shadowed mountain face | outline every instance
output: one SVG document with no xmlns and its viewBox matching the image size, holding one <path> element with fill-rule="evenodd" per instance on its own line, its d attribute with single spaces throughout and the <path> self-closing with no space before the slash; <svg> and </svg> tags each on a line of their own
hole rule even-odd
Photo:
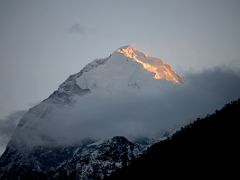
<svg viewBox="0 0 240 180">
<path fill-rule="evenodd" d="M 123 168 L 117 172 L 113 173 L 111 177 L 106 179 L 161 179 L 174 177 L 195 179 L 200 177 L 205 178 L 213 177 L 214 178 L 227 177 L 228 179 L 232 177 L 236 178 L 238 174 L 237 168 L 239 153 L 238 149 L 239 145 L 239 129 L 238 122 L 240 118 L 240 99 L 238 100 L 226 105 L 222 110 L 218 111 L 214 114 L 210 115 L 203 119 L 199 119 L 193 123 L 183 128 L 168 139 L 155 144 L 147 150 L 147 152 L 139 158 L 132 161 L 128 167 Z"/>
<path fill-rule="evenodd" d="M 28 179 L 96 179 L 102 179 L 107 176 L 108 176 L 114 171 L 126 165 L 133 159 L 137 157 L 146 149 L 147 145 L 140 144 L 131 142 L 125 138 L 120 136 L 117 136 L 104 141 L 98 141 L 93 143 L 93 141 L 89 140 L 82 141 L 82 143 L 74 146 L 56 147 L 36 147 L 27 151 L 21 151 L 15 147 L 9 147 L 3 155 L 0 161 L 0 180 L 11 179 L 19 179 L 23 180 Z"/>
<path fill-rule="evenodd" d="M 96 143 L 90 144 L 85 148 L 79 151 L 75 152 L 74 156 L 69 160 L 64 162 L 57 168 L 48 174 L 47 178 L 48 177 L 55 179 L 102 179 L 107 176 L 108 176 L 114 171 L 124 166 L 128 165 L 129 161 L 139 156 L 146 147 L 142 145 L 130 142 L 130 141 L 123 137 L 118 136 L 106 141 L 100 143 Z"/>
</svg>

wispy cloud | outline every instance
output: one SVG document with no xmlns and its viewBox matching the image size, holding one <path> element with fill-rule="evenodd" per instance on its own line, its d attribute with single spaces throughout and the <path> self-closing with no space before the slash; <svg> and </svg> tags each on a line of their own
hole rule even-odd
<svg viewBox="0 0 240 180">
<path fill-rule="evenodd" d="M 12 113 L 4 119 L 1 119 L 0 122 L 0 155 L 2 154 L 5 149 L 6 146 L 17 125 L 19 121 L 25 113 L 27 111 L 18 111 L 13 113 Z"/>
<path fill-rule="evenodd" d="M 84 35 L 89 34 L 95 32 L 95 29 L 87 27 L 86 27 L 83 25 L 79 23 L 76 23 L 74 24 L 70 27 L 68 31 L 70 32 L 68 33 L 74 33 Z"/>
</svg>

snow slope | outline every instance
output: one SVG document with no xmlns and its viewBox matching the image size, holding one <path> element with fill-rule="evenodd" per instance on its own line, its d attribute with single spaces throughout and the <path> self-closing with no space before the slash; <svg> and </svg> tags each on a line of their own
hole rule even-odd
<svg viewBox="0 0 240 180">
<path fill-rule="evenodd" d="M 154 76 L 154 80 L 166 80 L 170 81 L 174 83 L 182 83 L 182 79 L 176 74 L 168 64 L 164 64 L 162 60 L 157 58 L 150 57 L 139 51 L 135 48 L 131 46 L 126 46 L 118 49 L 100 66 L 84 73 L 79 77 L 76 80 L 78 86 L 83 89 L 98 90 L 103 89 L 109 91 L 117 90 L 122 89 L 128 87 L 136 87 L 143 88 L 147 86 L 146 81 L 153 80 L 151 77 Z"/>
<path fill-rule="evenodd" d="M 22 144 L 23 142 L 27 145 L 31 146 L 36 145 L 51 145 L 55 143 L 59 144 L 74 141 L 73 139 L 63 139 L 68 133 L 61 133 L 64 132 L 69 132 L 73 129 L 77 129 L 77 125 L 82 126 L 79 122 L 83 121 L 81 114 L 86 114 L 85 112 L 90 110 L 83 111 L 85 104 L 92 96 L 86 96 L 91 94 L 97 97 L 105 96 L 108 99 L 118 95 L 130 92 L 133 94 L 140 91 L 152 90 L 163 91 L 165 85 L 172 84 L 178 84 L 182 82 L 182 80 L 172 69 L 169 65 L 165 64 L 162 60 L 148 56 L 131 46 L 126 46 L 118 49 L 107 58 L 95 60 L 83 68 L 80 72 L 70 76 L 65 82 L 61 84 L 57 90 L 45 100 L 38 105 L 30 109 L 21 120 L 16 131 L 13 136 L 11 142 L 17 144 Z M 62 118 L 66 116 L 69 117 L 67 121 Z M 96 104 L 93 99 L 92 105 Z M 92 120 L 95 117 L 89 116 Z M 77 105 L 79 101 L 82 105 Z M 86 133 L 88 133 L 85 127 Z"/>
</svg>

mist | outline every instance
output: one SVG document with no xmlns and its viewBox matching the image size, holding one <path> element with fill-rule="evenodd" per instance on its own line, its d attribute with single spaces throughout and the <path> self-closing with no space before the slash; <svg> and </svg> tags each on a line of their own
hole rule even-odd
<svg viewBox="0 0 240 180">
<path fill-rule="evenodd" d="M 14 131 L 17 126 L 17 125 L 19 121 L 26 112 L 27 111 L 17 111 L 12 113 L 5 118 L 0 120 L 0 156 L 4 151 L 6 146 Z"/>
<path fill-rule="evenodd" d="M 119 135 L 132 139 L 139 137 L 159 138 L 166 134 L 172 133 L 179 128 L 195 120 L 199 117 L 203 117 L 221 108 L 227 103 L 240 97 L 240 71 L 225 67 L 205 70 L 198 73 L 189 73 L 184 76 L 184 83 L 179 85 L 157 81 L 155 82 L 162 84 L 160 89 L 151 89 L 151 87 L 146 90 L 136 89 L 129 91 L 126 90 L 113 92 L 96 92 L 80 97 L 76 97 L 75 103 L 59 107 L 60 106 L 49 105 L 46 116 L 42 119 L 38 119 L 34 121 L 34 117 L 23 129 L 16 133 L 18 137 L 23 136 L 29 144 L 44 145 L 64 145 L 77 143 L 86 138 L 95 139 L 104 139 Z"/>
</svg>

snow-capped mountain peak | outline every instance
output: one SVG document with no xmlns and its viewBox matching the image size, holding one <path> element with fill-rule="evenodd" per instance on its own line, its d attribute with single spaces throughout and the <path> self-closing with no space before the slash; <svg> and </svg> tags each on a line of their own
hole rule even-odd
<svg viewBox="0 0 240 180">
<path fill-rule="evenodd" d="M 149 82 L 153 80 L 166 80 L 176 84 L 182 83 L 181 77 L 175 73 L 172 69 L 170 65 L 164 63 L 161 59 L 152 57 L 147 55 L 136 48 L 130 45 L 116 49 L 116 51 L 107 58 L 102 60 L 100 64 L 96 60 L 86 66 L 84 69 L 88 69 L 75 79 L 78 86 L 82 89 L 96 90 L 103 89 L 108 91 L 125 89 L 131 87 L 137 88 L 141 87 L 145 87 L 150 84 L 146 84 L 147 80 Z M 155 81 L 151 84 L 157 84 Z"/>
<path fill-rule="evenodd" d="M 99 109 L 98 104 L 93 102 L 97 99 L 103 103 L 106 103 L 102 99 L 111 97 L 113 103 L 116 103 L 120 101 L 112 98 L 123 94 L 134 97 L 142 93 L 163 92 L 165 87 L 172 86 L 172 83 L 162 83 L 163 80 L 170 82 L 177 83 L 181 83 L 181 78 L 173 71 L 169 65 L 165 64 L 160 59 L 151 57 L 141 52 L 132 46 L 126 46 L 117 49 L 115 52 L 105 59 L 97 59 L 87 65 L 79 72 L 70 76 L 67 80 L 60 85 L 58 89 L 45 100 L 38 105 L 30 109 L 21 120 L 12 138 L 12 141 L 23 141 L 28 144 L 47 144 L 53 141 L 61 142 L 63 144 L 73 140 L 65 137 L 72 137 L 73 136 L 62 135 L 62 128 L 69 131 L 74 129 L 78 132 L 77 124 L 81 124 L 83 122 L 75 120 L 82 117 L 86 113 L 82 108 L 88 104 L 92 104 L 91 109 L 95 108 L 94 104 L 96 105 L 96 109 Z M 54 133 L 52 129 L 59 120 L 60 119 L 65 116 L 69 117 L 66 123 L 63 119 L 64 125 L 60 123 L 56 126 L 60 129 Z M 97 119 L 88 114 L 86 116 L 91 119 Z M 87 136 L 87 132 L 84 132 L 82 136 Z M 126 103 L 124 99 L 122 103 Z M 52 127 L 48 125 L 52 123 Z M 86 93 L 90 96 L 85 96 Z M 140 89 L 140 91 L 135 91 Z"/>
<path fill-rule="evenodd" d="M 158 58 L 151 57 L 144 53 L 138 50 L 137 49 L 137 48 L 131 45 L 127 45 L 129 46 L 124 46 L 118 49 L 117 52 L 118 52 L 129 58 L 134 61 L 142 65 L 144 69 L 145 69 L 150 72 L 154 73 L 154 78 L 160 80 L 166 80 L 171 81 L 174 83 L 181 83 L 183 82 L 180 76 L 177 75 L 172 69 L 170 65 L 166 64 L 164 64 L 162 60 Z"/>
<path fill-rule="evenodd" d="M 117 49 L 116 52 L 118 52 L 126 56 L 127 57 L 132 58 L 138 54 L 142 54 L 143 56 L 147 57 L 148 55 L 144 53 L 139 51 L 140 50 L 136 49 L 138 48 L 132 45 L 125 45 L 127 46 L 123 46 Z"/>
<path fill-rule="evenodd" d="M 54 92 L 46 99 L 39 104 L 31 108 L 21 119 L 3 155 L 0 160 L 0 179 L 9 179 L 13 176 L 17 178 L 22 177 L 33 175 L 37 173 L 42 174 L 60 165 L 63 161 L 71 159 L 65 165 L 61 167 L 78 171 L 83 178 L 94 175 L 103 168 L 104 173 L 97 174 L 98 178 L 109 174 L 114 170 L 135 157 L 143 151 L 142 146 L 130 142 L 126 139 L 122 137 L 116 137 L 110 140 L 97 145 L 92 145 L 85 148 L 86 142 L 90 141 L 118 136 L 136 137 L 145 135 L 143 131 L 145 128 L 145 120 L 149 120 L 150 125 L 152 116 L 146 117 L 147 112 L 156 112 L 141 108 L 145 103 L 149 92 L 164 92 L 164 88 L 170 86 L 175 86 L 171 82 L 178 84 L 182 82 L 181 78 L 173 71 L 170 65 L 166 64 L 160 59 L 151 57 L 141 52 L 132 46 L 125 46 L 118 49 L 107 58 L 95 60 L 87 65 L 79 72 L 72 75 L 60 85 L 58 89 Z M 83 149 L 76 156 L 76 147 Z M 76 157 L 78 163 L 74 162 Z M 79 169 L 78 164 L 81 165 Z"/>
<path fill-rule="evenodd" d="M 170 65 L 164 63 L 161 59 L 152 57 L 140 51 L 135 47 L 131 45 L 127 45 L 119 48 L 110 55 L 109 57 L 101 59 L 97 59 L 93 61 L 88 64 L 79 72 L 70 76 L 70 77 L 59 86 L 58 90 L 53 93 L 50 97 L 51 100 L 58 103 L 62 103 L 71 102 L 72 97 L 76 95 L 83 95 L 93 91 L 100 90 L 107 92 L 125 89 L 140 89 L 145 88 L 149 86 L 157 86 L 164 83 L 155 82 L 158 80 L 165 80 L 174 84 L 179 84 L 183 82 L 180 76 L 176 74 L 173 70 Z"/>
</svg>

